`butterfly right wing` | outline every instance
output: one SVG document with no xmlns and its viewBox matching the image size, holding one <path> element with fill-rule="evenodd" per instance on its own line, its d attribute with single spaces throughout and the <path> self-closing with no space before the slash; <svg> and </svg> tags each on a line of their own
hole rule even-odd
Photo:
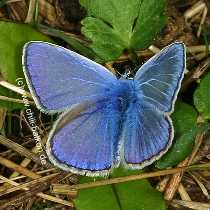
<svg viewBox="0 0 210 210">
<path fill-rule="evenodd" d="M 65 111 L 69 107 L 74 104 L 83 102 L 89 100 L 97 100 L 109 94 L 110 88 L 117 83 L 116 77 L 104 67 L 74 52 L 59 46 L 50 43 L 34 41 L 26 44 L 23 51 L 23 61 L 24 71 L 27 83 L 37 106 L 39 108 L 43 111 L 49 113 L 53 113 Z"/>
<path fill-rule="evenodd" d="M 142 168 L 150 164 L 162 156 L 167 151 L 171 144 L 173 139 L 173 127 L 169 115 L 173 110 L 173 108 L 184 74 L 186 60 L 185 51 L 185 47 L 183 43 L 175 42 L 162 50 L 143 65 L 137 72 L 134 78 L 134 91 L 136 94 L 135 103 L 130 105 L 126 113 L 125 125 L 123 131 L 123 137 L 124 145 L 122 153 L 124 162 L 124 164 L 133 168 Z"/>
</svg>

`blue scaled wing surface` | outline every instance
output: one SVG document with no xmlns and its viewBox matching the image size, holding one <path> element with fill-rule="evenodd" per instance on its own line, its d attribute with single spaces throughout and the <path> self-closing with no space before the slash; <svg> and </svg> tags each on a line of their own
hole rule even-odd
<svg viewBox="0 0 210 210">
<path fill-rule="evenodd" d="M 104 67 L 76 53 L 56 45 L 44 42 L 30 42 L 25 45 L 23 57 L 24 72 L 30 89 L 37 106 L 43 111 L 47 113 L 54 113 L 64 111 L 55 123 L 47 141 L 46 150 L 50 160 L 57 166 L 67 171 L 75 172 L 79 174 L 87 174 L 91 176 L 108 174 L 110 170 L 119 163 L 116 156 L 117 152 L 117 143 L 119 136 L 121 121 L 121 112 L 119 112 L 119 103 L 116 96 L 119 82 L 115 76 Z"/>
<path fill-rule="evenodd" d="M 109 88 L 118 81 L 116 77 L 104 67 L 74 52 L 59 46 L 50 43 L 35 41 L 27 43 L 24 47 L 22 63 L 23 62 L 25 76 L 30 90 L 38 108 L 40 108 L 43 112 L 50 113 L 62 112 L 74 104 L 80 103 L 91 100 L 96 100 L 109 94 Z"/>
<path fill-rule="evenodd" d="M 94 176 L 103 176 L 108 175 L 111 170 L 119 164 L 119 160 L 117 156 L 117 149 L 120 132 L 121 114 L 118 109 L 119 105 L 117 100 L 110 100 L 106 99 L 105 101 L 100 101 L 90 105 L 84 104 L 75 106 L 61 116 L 55 124 L 51 132 L 50 137 L 47 143 L 47 152 L 50 159 L 55 165 L 64 170 L 83 175 Z"/>
<path fill-rule="evenodd" d="M 169 115 L 173 111 L 173 107 L 183 78 L 185 67 L 185 48 L 183 43 L 175 42 L 162 50 L 143 65 L 137 72 L 134 78 L 135 99 L 133 103 L 130 104 L 126 112 L 126 119 L 123 130 L 121 154 L 124 165 L 127 167 L 140 169 L 150 164 L 161 157 L 168 149 L 172 143 L 173 135 L 173 127 Z"/>
</svg>

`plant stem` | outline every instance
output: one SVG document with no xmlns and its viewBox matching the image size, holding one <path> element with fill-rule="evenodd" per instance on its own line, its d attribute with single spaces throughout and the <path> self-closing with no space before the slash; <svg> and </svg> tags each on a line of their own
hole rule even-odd
<svg viewBox="0 0 210 210">
<path fill-rule="evenodd" d="M 129 50 L 129 55 L 131 59 L 132 62 L 137 66 L 139 66 L 140 62 L 140 60 L 136 52 L 132 50 Z"/>
<path fill-rule="evenodd" d="M 72 189 L 80 189 L 93 188 L 95 187 L 107 185 L 120 183 L 125 182 L 142 179 L 166 175 L 173 174 L 184 171 L 185 170 L 198 170 L 198 169 L 202 170 L 208 168 L 210 168 L 210 163 L 206 163 L 208 164 L 200 164 L 189 166 L 175 168 L 163 170 L 152 172 L 139 174 L 137 175 L 133 175 L 121 177 L 114 178 L 87 183 L 72 185 L 73 186 L 65 185 L 63 185 L 67 188 Z"/>
</svg>

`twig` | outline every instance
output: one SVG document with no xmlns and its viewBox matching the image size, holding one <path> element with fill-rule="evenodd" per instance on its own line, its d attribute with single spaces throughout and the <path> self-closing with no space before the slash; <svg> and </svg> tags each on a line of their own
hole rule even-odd
<svg viewBox="0 0 210 210">
<path fill-rule="evenodd" d="M 69 195 L 71 197 L 75 197 L 77 196 L 78 190 L 76 189 L 70 189 L 67 187 L 66 189 L 65 185 L 59 184 L 54 184 L 51 190 L 52 193 L 56 194 L 60 194 Z"/>
<path fill-rule="evenodd" d="M 206 167 L 210 167 L 210 164 L 199 164 L 201 165 L 188 166 L 177 168 L 170 169 L 153 172 L 150 172 L 137 175 L 132 175 L 123 177 L 113 178 L 105 180 L 102 180 L 94 182 L 81 184 L 71 185 L 64 185 L 62 186 L 66 188 L 65 190 L 70 189 L 68 190 L 77 189 L 81 189 L 92 188 L 107 185 L 121 183 L 136 180 L 154 177 L 168 175 L 168 174 L 172 174 L 180 172 L 184 170 L 195 170 L 199 168 L 201 169 L 205 166 Z"/>
<path fill-rule="evenodd" d="M 183 175 L 183 171 L 176 174 L 174 174 L 168 183 L 166 190 L 164 194 L 164 198 L 167 200 L 172 200 L 174 195 L 178 188 L 181 181 Z M 185 167 L 190 165 L 196 154 L 203 140 L 204 134 L 202 133 L 203 134 L 198 133 L 196 137 L 195 144 L 194 148 L 189 158 L 187 158 L 178 165 L 178 166 Z"/>
<path fill-rule="evenodd" d="M 22 165 L 20 166 L 26 167 L 30 164 L 31 160 L 31 159 L 26 158 L 24 159 L 23 159 L 19 165 Z M 11 179 L 16 177 L 20 174 L 16 171 L 12 173 L 9 177 Z M 31 151 L 32 151 L 32 155 L 33 153 L 37 154 L 38 153 L 38 149 L 35 145 L 35 147 L 33 147 Z M 6 186 L 9 184 L 6 183 L 2 186 Z M 39 159 L 40 165 L 41 163 Z"/>
<path fill-rule="evenodd" d="M 173 197 L 177 190 L 181 181 L 182 177 L 184 171 L 180 171 L 182 172 L 179 172 L 175 174 L 173 174 L 169 181 L 168 181 L 166 189 L 164 195 L 164 199 L 169 201 L 173 199 Z M 177 165 L 179 166 L 177 167 L 186 167 L 188 162 L 188 159 L 186 159 Z"/>
<path fill-rule="evenodd" d="M 204 133 L 198 133 L 196 137 L 195 144 L 195 145 L 189 159 L 188 164 L 189 166 L 193 161 L 193 160 L 195 157 L 204 139 Z"/>
<path fill-rule="evenodd" d="M 188 76 L 188 78 L 187 78 L 183 81 L 182 88 L 181 90 L 184 91 L 188 88 L 191 83 L 197 80 L 207 71 L 210 66 L 210 60 L 208 59 L 206 60 L 197 67 L 193 73 Z"/>
</svg>

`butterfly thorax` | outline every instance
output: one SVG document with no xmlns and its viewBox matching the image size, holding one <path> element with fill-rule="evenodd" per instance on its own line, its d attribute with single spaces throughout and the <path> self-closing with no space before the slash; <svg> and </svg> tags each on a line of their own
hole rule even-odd
<svg viewBox="0 0 210 210">
<path fill-rule="evenodd" d="M 117 99 L 119 103 L 119 109 L 121 113 L 122 111 L 124 114 L 130 105 L 138 102 L 138 98 L 136 92 L 136 86 L 134 80 L 130 79 L 129 80 L 127 79 L 122 78 L 118 81 L 120 81 L 117 95 Z"/>
</svg>

